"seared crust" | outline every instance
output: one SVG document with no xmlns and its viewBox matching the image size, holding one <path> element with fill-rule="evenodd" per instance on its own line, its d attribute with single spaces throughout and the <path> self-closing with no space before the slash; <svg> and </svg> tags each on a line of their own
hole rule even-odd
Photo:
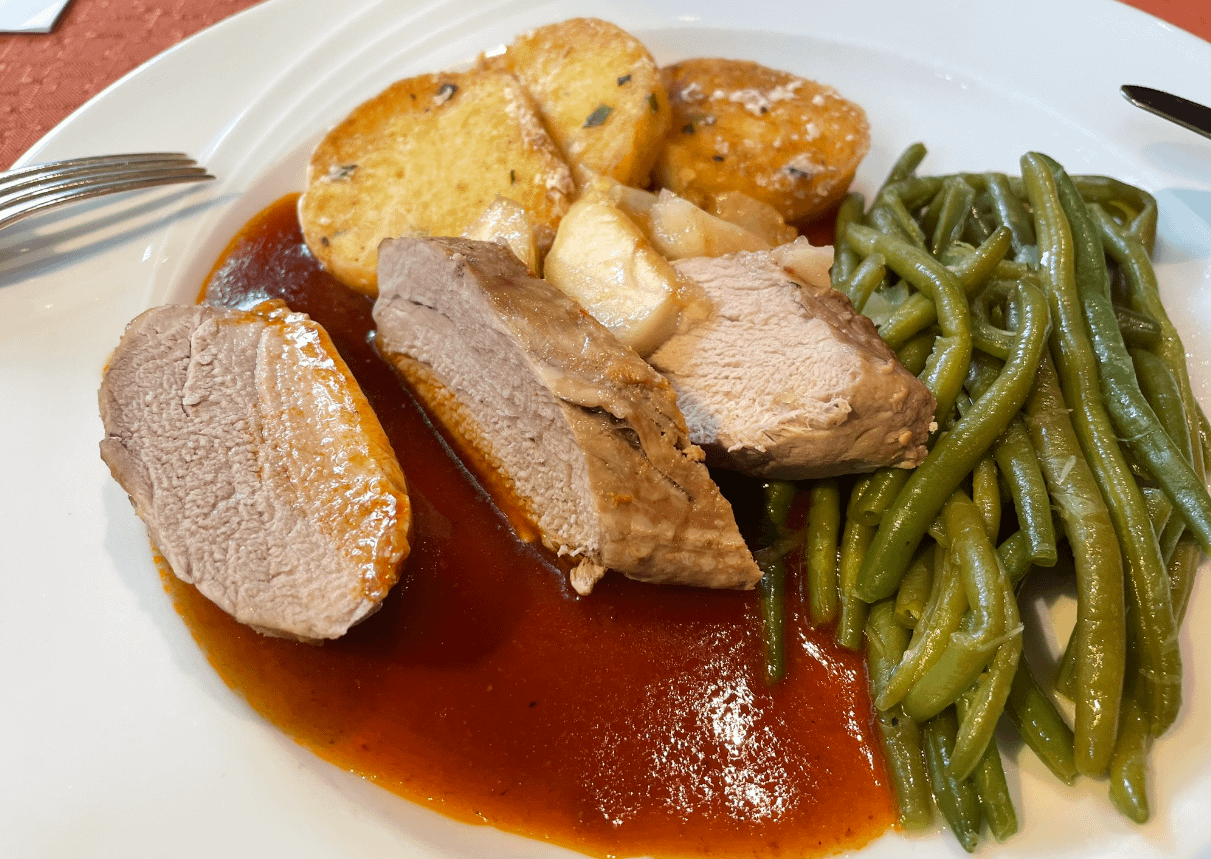
<svg viewBox="0 0 1211 859">
<path fill-rule="evenodd" d="M 545 252 L 575 189 L 571 173 L 540 121 L 529 98 L 513 76 L 486 68 L 468 72 L 422 75 L 397 82 L 358 107 L 320 142 L 309 160 L 306 190 L 299 200 L 299 218 L 309 249 L 332 274 L 349 286 L 373 297 L 377 292 L 377 249 L 384 238 L 412 235 L 461 235 L 500 194 L 518 203 L 531 215 L 540 249 Z"/>
<path fill-rule="evenodd" d="M 788 222 L 805 222 L 823 213 L 842 198 L 869 146 L 869 127 L 863 110 L 827 86 L 747 61 L 703 58 L 686 60 L 662 70 L 673 113 L 672 129 L 654 167 L 655 182 L 708 209 L 714 196 L 736 190 L 774 206 Z"/>
<path fill-rule="evenodd" d="M 571 583 L 585 594 L 608 568 L 645 581 L 750 589 L 761 575 L 738 530 L 732 511 L 701 462 L 702 452 L 688 441 L 685 423 L 668 382 L 571 300 L 545 281 L 533 278 L 508 250 L 496 244 L 449 238 L 402 238 L 383 243 L 381 266 L 382 287 L 374 309 L 377 349 L 392 363 L 464 452 L 471 451 L 468 463 L 521 525 L 521 537 L 538 537 L 551 551 L 577 560 Z"/>
<path fill-rule="evenodd" d="M 279 302 L 268 302 L 249 311 L 203 306 L 154 307 L 131 322 L 106 369 L 98 399 L 106 433 L 99 450 L 174 572 L 238 620 L 267 633 L 310 640 L 336 638 L 375 610 L 397 578 L 400 564 L 409 552 L 410 507 L 403 474 L 378 420 L 325 331 L 303 314 L 291 313 Z"/>
<path fill-rule="evenodd" d="M 504 68 L 516 76 L 533 99 L 548 130 L 583 187 L 595 174 L 611 177 L 624 184 L 644 187 L 669 126 L 671 113 L 665 88 L 655 61 L 640 40 L 611 23 L 592 18 L 574 18 L 535 29 L 518 37 L 503 55 L 485 60 L 488 65 Z"/>
<path fill-rule="evenodd" d="M 537 524 L 540 515 L 534 501 L 519 491 L 513 479 L 491 452 L 492 442 L 491 436 L 475 417 L 472 409 L 455 395 L 429 365 L 401 352 L 385 353 L 389 361 L 434 418 L 445 429 L 447 437 L 468 469 L 482 481 L 486 490 L 509 520 L 519 538 L 527 542 L 539 541 L 542 536 Z"/>
</svg>

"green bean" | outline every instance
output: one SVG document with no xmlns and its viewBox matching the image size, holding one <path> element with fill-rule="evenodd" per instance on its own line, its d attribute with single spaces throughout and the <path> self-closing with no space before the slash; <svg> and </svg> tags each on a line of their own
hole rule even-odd
<svg viewBox="0 0 1211 859">
<path fill-rule="evenodd" d="M 880 190 L 877 198 L 896 197 L 907 210 L 918 210 L 926 203 L 936 198 L 942 188 L 944 178 L 929 176 L 924 177 L 912 175 L 891 183 L 885 184 Z"/>
<path fill-rule="evenodd" d="M 898 361 L 914 376 L 919 376 L 923 371 L 927 363 L 930 353 L 933 349 L 936 332 L 927 330 L 914 336 L 898 349 L 896 353 Z"/>
<path fill-rule="evenodd" d="M 1178 447 L 1187 462 L 1194 463 L 1194 451 L 1180 389 L 1164 361 L 1147 349 L 1135 348 L 1130 350 L 1131 359 L 1141 390 L 1163 426 L 1166 433 Z M 1162 557 L 1168 562 L 1185 527 L 1184 521 L 1179 517 L 1170 517 L 1158 534 Z"/>
<path fill-rule="evenodd" d="M 847 515 L 855 516 L 865 525 L 875 528 L 881 523 L 883 516 L 894 501 L 910 474 L 908 470 L 895 467 L 886 467 L 865 476 L 857 482 L 851 506 L 847 511 Z"/>
<path fill-rule="evenodd" d="M 1055 565 L 1057 557 L 1056 536 L 1048 493 L 1039 462 L 1024 419 L 1020 416 L 1013 419 L 993 446 L 993 454 L 1010 491 L 1020 527 L 1030 541 L 1030 563 L 1046 567 Z"/>
<path fill-rule="evenodd" d="M 1193 448 L 1190 429 L 1180 388 L 1165 361 L 1147 349 L 1135 348 L 1128 351 L 1142 392 L 1155 412 L 1166 433 L 1170 436 L 1178 447 L 1181 455 L 1188 462 L 1193 462 Z"/>
<path fill-rule="evenodd" d="M 951 552 L 944 550 L 935 553 L 935 572 L 930 598 L 913 632 L 909 646 L 902 660 L 891 673 L 874 703 L 878 709 L 886 710 L 901 702 L 916 682 L 930 670 L 944 652 L 952 635 L 961 625 L 967 606 L 967 597 L 958 564 Z"/>
<path fill-rule="evenodd" d="M 999 222 L 1011 231 L 1013 254 L 1015 260 L 1029 261 L 1034 252 L 1035 238 L 1033 223 L 1020 198 L 1013 193 L 1008 180 L 1004 174 L 988 173 L 986 177 L 988 194 Z"/>
<path fill-rule="evenodd" d="M 865 258 L 858 266 L 850 277 L 838 289 L 849 297 L 855 310 L 861 312 L 870 296 L 883 280 L 886 272 L 885 261 L 881 254 L 875 253 Z"/>
<path fill-rule="evenodd" d="M 1004 842 L 1018 832 L 1018 821 L 1000 757 L 995 742 L 990 742 L 971 776 L 975 785 L 984 819 L 988 822 L 990 831 L 999 842 Z"/>
<path fill-rule="evenodd" d="M 984 395 L 995 382 L 1004 368 L 1005 360 L 977 351 L 973 353 L 972 359 L 965 380 L 965 387 L 972 400 L 977 400 Z"/>
<path fill-rule="evenodd" d="M 879 333 L 885 344 L 894 351 L 899 350 L 912 338 L 932 325 L 936 320 L 936 313 L 930 300 L 921 293 L 913 293 L 886 318 L 878 327 Z"/>
<path fill-rule="evenodd" d="M 925 756 L 936 802 L 959 842 L 967 852 L 973 852 L 978 843 L 981 820 L 980 806 L 973 781 L 969 778 L 957 778 L 951 774 L 950 759 L 955 736 L 956 722 L 953 709 L 947 709 L 923 725 Z"/>
<path fill-rule="evenodd" d="M 989 742 L 971 774 L 976 789 L 984 819 L 988 822 L 990 830 L 997 840 L 1003 842 L 1018 831 L 1018 821 L 1006 780 L 999 752 L 994 740 Z M 956 704 L 958 718 L 961 724 L 970 708 L 972 692 L 961 697 Z"/>
<path fill-rule="evenodd" d="M 1089 210 L 1069 177 L 1057 164 L 1052 169 L 1058 198 L 1073 234 L 1076 296 L 1082 307 L 1099 373 L 1100 387 L 1110 419 L 1130 450 L 1170 497 L 1207 552 L 1211 553 L 1211 495 L 1153 411 L 1141 390 L 1115 317 L 1110 297 L 1102 239 L 1094 218 L 1109 220 L 1102 209 Z"/>
<path fill-rule="evenodd" d="M 877 328 L 890 316 L 895 312 L 911 293 L 911 288 L 893 270 L 887 270 L 884 280 L 870 297 L 862 313 L 871 319 Z"/>
<path fill-rule="evenodd" d="M 1159 537 L 1170 521 L 1173 507 L 1166 494 L 1158 487 L 1151 485 L 1141 485 L 1141 491 L 1144 496 L 1150 522 L 1154 531 Z"/>
<path fill-rule="evenodd" d="M 1168 564 L 1168 571 L 1175 615 L 1179 626 L 1184 619 L 1189 603 L 1198 566 L 1202 558 L 1202 553 L 1197 541 L 1189 535 L 1184 535 L 1177 543 Z"/>
<path fill-rule="evenodd" d="M 920 719 L 937 799 L 966 849 L 974 848 L 980 818 L 955 809 L 956 776 L 979 799 L 996 838 L 1008 837 L 1017 827 L 992 729 L 1003 708 L 1031 748 L 1063 781 L 1110 772 L 1111 793 L 1143 798 L 1146 743 L 1172 720 L 1180 701 L 1180 656 L 1174 639 L 1200 558 L 1198 543 L 1152 494 L 1153 481 L 1173 483 L 1173 469 L 1150 478 L 1158 447 L 1171 461 L 1175 449 L 1201 484 L 1211 455 L 1211 432 L 1192 392 L 1180 342 L 1161 306 L 1145 249 L 1155 234 L 1156 202 L 1142 190 L 1100 177 L 1070 177 L 1043 156 L 1024 156 L 1022 178 L 987 173 L 918 178 L 924 148 L 916 145 L 897 162 L 865 220 L 838 232 L 838 244 L 872 275 L 883 265 L 878 301 L 870 304 L 880 334 L 935 394 L 937 425 L 928 459 L 913 472 L 887 469 L 859 479 L 845 518 L 840 576 L 842 591 L 871 604 L 864 621 L 877 723 L 899 795 L 906 748 L 914 748 Z M 1077 580 L 1078 617 L 1065 658 L 1076 716 L 1071 730 L 1021 658 L 1022 636 L 1014 589 L 1031 568 L 1071 560 Z M 1137 439 L 1111 421 L 1125 402 L 1130 418 L 1162 428 Z M 994 550 L 1003 503 L 1011 499 L 1017 529 Z M 1124 726 L 1136 714 L 1142 727 L 1134 752 L 1118 740 L 1121 713 Z M 1104 265 L 1108 256 L 1116 261 L 1114 301 Z M 972 494 L 950 507 L 948 500 L 966 480 Z M 1102 382 L 1096 368 L 1115 358 Z M 1156 527 L 1138 528 L 1152 514 Z M 1072 551 L 1059 552 L 1061 535 Z"/>
<path fill-rule="evenodd" d="M 998 557 L 986 533 L 980 509 L 961 492 L 955 492 L 942 510 L 943 529 L 960 570 L 969 610 L 960 628 L 950 635 L 946 648 L 939 657 L 913 685 L 903 699 L 904 711 L 919 722 L 930 718 L 955 701 L 962 692 L 972 684 L 984 669 L 1007 633 L 1005 603 L 1008 590 Z"/>
<path fill-rule="evenodd" d="M 931 542 L 918 551 L 908 569 L 895 598 L 895 606 L 894 613 L 897 624 L 908 630 L 915 629 L 923 614 L 929 599 L 934 577 L 935 559 L 935 545 Z"/>
<path fill-rule="evenodd" d="M 1007 357 L 1013 346 L 1014 338 L 1013 332 L 1007 331 L 992 324 L 988 299 L 996 297 L 988 295 L 988 290 L 971 300 L 972 332 L 972 340 L 973 348 L 1003 361 Z"/>
<path fill-rule="evenodd" d="M 897 350 L 911 338 L 937 321 L 936 309 L 932 299 L 925 292 L 916 292 L 909 296 L 879 327 L 880 336 L 891 349 Z M 994 272 L 1009 246 L 1009 233 L 1007 229 L 997 231 L 976 250 L 964 256 L 959 264 L 955 265 L 953 274 L 965 294 L 970 295 L 980 288 Z"/>
<path fill-rule="evenodd" d="M 761 611 L 765 660 L 764 665 L 764 676 L 768 683 L 778 683 L 785 675 L 784 623 L 785 587 L 786 567 L 782 557 L 772 557 L 763 560 L 758 556 L 758 562 L 763 574 L 757 585 Z"/>
<path fill-rule="evenodd" d="M 903 151 L 891 167 L 885 179 L 881 191 L 889 186 L 905 180 L 913 175 L 926 156 L 928 150 L 922 142 L 914 142 Z"/>
<path fill-rule="evenodd" d="M 979 192 L 988 193 L 988 173 L 959 172 L 958 175 Z M 1025 199 L 1022 180 L 1016 176 L 1005 176 L 1011 193 L 1021 199 Z"/>
<path fill-rule="evenodd" d="M 1115 304 L 1114 309 L 1115 318 L 1124 341 L 1130 346 L 1138 348 L 1151 349 L 1160 343 L 1162 334 L 1160 325 L 1154 320 L 1129 308 Z"/>
<path fill-rule="evenodd" d="M 1140 195 L 1149 196 L 1139 188 L 1105 176 L 1076 174 L 1073 178 L 1085 199 L 1090 202 L 1107 203 L 1129 210 L 1133 217 L 1143 199 Z M 1025 203 L 1030 202 L 1025 179 L 1020 176 L 1008 176 L 1007 180 L 1012 193 Z M 964 174 L 968 181 L 981 188 L 971 177 Z"/>
<path fill-rule="evenodd" d="M 932 232 L 929 247 L 934 256 L 941 257 L 960 236 L 975 197 L 975 190 L 960 177 L 952 176 L 943 180 L 943 189 L 940 194 L 942 201 L 937 223 Z"/>
<path fill-rule="evenodd" d="M 876 199 L 866 217 L 866 221 L 885 234 L 894 235 L 924 252 L 926 247 L 926 237 L 921 227 L 913 217 L 898 194 L 884 190 Z"/>
<path fill-rule="evenodd" d="M 1105 252 L 1118 263 L 1127 283 L 1130 308 L 1153 319 L 1161 327 L 1161 340 L 1154 351 L 1167 365 L 1181 392 L 1191 439 L 1195 438 L 1200 431 L 1199 418 L 1201 411 L 1194 396 L 1186 363 L 1185 350 L 1179 334 L 1169 318 L 1161 301 L 1155 275 L 1145 245 L 1133 236 L 1124 234 L 1111 223 L 1097 219 Z M 1199 479 L 1205 479 L 1205 465 L 1203 452 L 1200 446 L 1194 446 L 1192 464 Z"/>
<path fill-rule="evenodd" d="M 858 255 L 845 244 L 844 240 L 849 224 L 861 222 L 864 216 L 864 201 L 862 195 L 855 192 L 849 192 L 838 208 L 834 223 L 835 247 L 834 263 L 830 271 L 830 278 L 832 287 L 841 292 L 845 291 L 844 287 L 858 265 Z"/>
<path fill-rule="evenodd" d="M 1078 774 L 1074 758 L 1073 733 L 1056 709 L 1054 703 L 1038 685 L 1024 659 L 1019 659 L 1007 703 L 1006 712 L 1020 736 L 1042 762 L 1061 780 L 1072 785 Z"/>
<path fill-rule="evenodd" d="M 1023 174 L 1035 217 L 1041 259 L 1056 323 L 1052 351 L 1065 396 L 1071 406 L 1077 437 L 1105 498 L 1115 500 L 1108 508 L 1127 564 L 1133 633 L 1142 645 L 1142 668 L 1151 679 L 1150 712 L 1155 727 L 1170 725 L 1180 703 L 1180 655 L 1159 546 L 1148 524 L 1144 499 L 1121 452 L 1097 384 L 1097 367 L 1075 286 L 1073 241 L 1052 174 L 1042 157 L 1030 153 L 1022 158 Z"/>
<path fill-rule="evenodd" d="M 996 226 L 992 219 L 978 209 L 973 208 L 971 215 L 964 221 L 961 237 L 964 241 L 974 245 L 980 244 L 987 240 L 995 230 Z"/>
<path fill-rule="evenodd" d="M 1162 490 L 1150 484 L 1141 483 L 1141 488 L 1144 493 L 1154 525 L 1162 559 L 1167 564 L 1179 539 L 1188 532 L 1184 520 L 1179 515 L 1174 515 L 1175 511 L 1169 498 Z"/>
<path fill-rule="evenodd" d="M 1076 677 L 1078 657 L 1081 651 L 1080 636 L 1078 635 L 1079 627 L 1074 626 L 1069 636 L 1056 669 L 1054 687 L 1056 693 L 1070 701 L 1075 701 L 1077 697 L 1077 681 Z"/>
<path fill-rule="evenodd" d="M 945 200 L 945 196 L 942 192 L 945 184 L 940 184 L 938 192 L 929 200 L 929 204 L 919 215 L 918 220 L 923 233 L 931 236 L 937 228 Z M 941 177 L 942 183 L 949 177 Z"/>
<path fill-rule="evenodd" d="M 1032 567 L 1030 539 L 1023 530 L 1019 529 L 1008 537 L 996 548 L 1012 587 L 1016 588 Z"/>
<path fill-rule="evenodd" d="M 1079 443 L 1052 361 L 1046 355 L 1038 367 L 1033 391 L 1026 405 L 1026 421 L 1049 492 L 1064 524 L 1073 555 L 1077 580 L 1078 650 L 1076 728 L 1079 767 L 1083 773 L 1103 772 L 1114 744 L 1118 706 L 1124 681 L 1126 624 L 1122 559 L 1111 515 Z"/>
<path fill-rule="evenodd" d="M 1131 222 L 1128 227 L 1130 233 L 1150 255 L 1154 245 L 1158 211 L 1155 198 L 1144 190 L 1112 178 L 1101 176 L 1078 176 L 1072 177 L 1083 199 L 1091 203 L 1128 205 L 1133 212 Z"/>
<path fill-rule="evenodd" d="M 926 674 L 919 679 L 904 697 L 902 704 L 906 713 L 919 722 L 927 720 L 952 703 L 963 690 L 970 686 L 987 666 L 999 643 L 999 639 L 990 637 L 987 627 L 977 627 L 974 614 L 970 613 L 964 617 L 962 625 L 951 635 L 948 645 Z M 1000 630 L 1003 626 L 1003 615 L 998 618 L 994 628 Z"/>
<path fill-rule="evenodd" d="M 1097 175 L 1074 175 L 1073 180 L 1086 202 L 1115 206 L 1124 211 L 1131 220 L 1128 228 L 1133 236 L 1142 243 L 1148 254 L 1153 251 L 1158 211 L 1155 198 L 1147 192 L 1137 187 L 1113 178 Z M 1024 178 L 1013 176 L 1007 178 L 1010 193 L 1024 201 L 1028 199 Z M 988 189 L 987 174 L 959 173 L 961 177 L 979 191 Z"/>
<path fill-rule="evenodd" d="M 1004 614 L 1003 624 L 1005 633 L 987 670 L 977 681 L 970 706 L 960 722 L 951 765 L 956 776 L 976 770 L 990 745 L 995 747 L 994 734 L 997 722 L 1006 704 L 1022 651 L 1022 628 L 1014 595 L 1006 576 L 1002 570 L 1000 583 L 1006 593 L 1002 603 Z"/>
<path fill-rule="evenodd" d="M 835 479 L 821 479 L 812 483 L 805 544 L 806 576 L 808 595 L 809 615 L 813 624 L 831 623 L 836 616 L 838 604 L 838 540 L 840 525 L 840 500 L 838 484 Z"/>
<path fill-rule="evenodd" d="M 856 652 L 861 646 L 868 605 L 857 596 L 854 584 L 868 546 L 876 526 L 864 524 L 859 517 L 849 513 L 857 499 L 857 493 L 851 493 L 851 499 L 843 527 L 839 553 L 839 613 L 835 636 L 840 645 Z"/>
<path fill-rule="evenodd" d="M 995 539 L 1000 530 L 1001 512 L 1001 500 L 998 470 L 994 457 L 989 453 L 982 457 L 977 463 L 972 473 L 972 499 L 980 511 L 989 540 Z"/>
<path fill-rule="evenodd" d="M 956 493 L 943 512 L 947 534 L 952 537 L 953 550 L 964 553 L 964 569 L 971 572 L 971 581 L 968 585 L 968 602 L 989 615 L 985 623 L 987 635 L 997 634 L 992 662 L 976 683 L 975 691 L 960 721 L 951 764 L 955 775 L 966 775 L 975 767 L 992 737 L 999 716 L 1004 709 L 1022 651 L 1022 624 L 1017 612 L 1017 600 L 999 556 L 993 547 L 991 537 L 982 538 L 977 526 L 979 514 L 975 504 L 960 493 Z M 906 711 L 912 696 L 905 699 Z M 991 618 L 998 610 L 1000 618 Z M 952 647 L 957 636 L 952 636 Z"/>
<path fill-rule="evenodd" d="M 1129 695 L 1125 697 L 1121 715 L 1118 743 L 1109 767 L 1109 794 L 1112 802 L 1119 811 L 1136 823 L 1146 823 L 1150 815 L 1146 784 L 1147 764 L 1146 757 L 1151 738 L 1151 733 L 1144 707 L 1137 700 L 1135 695 Z"/>
<path fill-rule="evenodd" d="M 1158 215 L 1154 199 L 1151 208 L 1141 210 L 1127 226 L 1127 231 L 1147 248 L 1149 254 L 1153 252 Z"/>
<path fill-rule="evenodd" d="M 876 711 L 876 721 L 897 800 L 900 824 L 908 830 L 922 830 L 931 825 L 933 816 L 930 787 L 920 743 L 920 731 L 916 721 L 906 717 L 898 705 L 886 711 Z M 871 606 L 867 617 L 866 636 L 872 699 L 891 670 L 904 653 L 908 632 L 894 622 L 891 600 L 884 600 Z"/>
<path fill-rule="evenodd" d="M 878 526 L 885 512 L 893 502 L 908 473 L 905 469 L 893 468 L 880 469 L 865 476 L 859 480 L 856 486 L 857 495 L 849 512 L 865 525 Z"/>
<path fill-rule="evenodd" d="M 1102 177 L 1071 177 L 1043 155 L 1024 156 L 1021 178 L 995 173 L 924 177 L 914 174 L 926 151 L 918 144 L 900 156 L 865 217 L 838 231 L 838 252 L 853 260 L 843 281 L 856 308 L 866 303 L 883 339 L 936 395 L 936 425 L 926 462 L 913 471 L 885 469 L 859 479 L 843 521 L 839 584 L 861 610 L 877 725 L 905 825 L 904 791 L 923 789 L 922 742 L 936 797 L 965 849 L 975 848 L 982 810 L 998 840 L 1016 831 L 1017 823 L 993 733 L 999 712 L 1006 712 L 1025 741 L 1058 777 L 1069 783 L 1080 774 L 1108 775 L 1112 799 L 1129 814 L 1147 813 L 1145 755 L 1150 737 L 1163 731 L 1180 705 L 1180 655 L 1175 640 L 1201 556 L 1196 536 L 1184 533 L 1187 514 L 1168 517 L 1157 484 L 1206 494 L 1205 471 L 1211 461 L 1211 428 L 1193 396 L 1183 348 L 1160 302 L 1148 254 L 1156 229 L 1156 200 L 1140 189 Z M 1078 595 L 1077 620 L 1061 665 L 1076 717 L 1070 729 L 1022 659 L 1022 631 L 1014 590 L 1035 565 L 1073 567 Z M 1002 528 L 1016 528 L 998 547 L 993 545 Z M 1113 296 L 1105 260 L 1113 260 Z M 861 266 L 871 281 L 854 277 Z"/>
<path fill-rule="evenodd" d="M 953 245 L 943 258 L 954 273 L 964 290 L 969 294 L 978 289 L 989 279 L 995 276 L 1011 246 L 1011 232 L 1006 227 L 999 227 L 991 233 L 987 239 L 970 251 L 966 251 L 967 245 Z"/>
<path fill-rule="evenodd" d="M 772 544 L 781 534 L 786 522 L 797 491 L 794 484 L 786 480 L 769 480 L 763 486 L 763 492 L 765 504 L 767 545 Z"/>
<path fill-rule="evenodd" d="M 891 674 L 899 663 L 908 645 L 909 632 L 895 621 L 894 599 L 889 598 L 873 604 L 869 607 L 866 624 L 867 666 L 872 700 L 878 696 Z"/>
<path fill-rule="evenodd" d="M 1016 281 L 1028 279 L 1037 284 L 1039 282 L 1037 270 L 1025 264 L 1002 259 L 996 266 L 990 277 L 1008 281 Z"/>
<path fill-rule="evenodd" d="M 1188 533 L 1183 520 L 1179 517 L 1170 515 L 1158 535 L 1158 542 L 1163 560 L 1167 565 L 1181 537 Z M 1174 611 L 1175 619 L 1177 614 L 1175 607 Z"/>
<path fill-rule="evenodd" d="M 921 730 L 917 723 L 903 714 L 898 705 L 889 712 L 876 711 L 876 721 L 897 801 L 899 824 L 908 831 L 920 831 L 928 829 L 933 824 L 933 806 L 930 783 L 921 746 Z"/>
<path fill-rule="evenodd" d="M 764 499 L 763 548 L 754 554 L 763 574 L 757 587 L 761 610 L 765 659 L 764 671 L 766 682 L 775 683 L 784 678 L 786 670 L 784 636 L 786 566 L 784 560 L 786 548 L 779 545 L 780 532 L 785 523 L 795 492 L 794 485 L 786 480 L 767 481 L 763 486 Z"/>
<path fill-rule="evenodd" d="M 1192 417 L 1196 438 L 1192 440 L 1193 463 L 1197 471 L 1203 475 L 1203 463 L 1211 463 L 1211 426 L 1199 403 L 1191 397 L 1187 405 L 1187 414 L 1188 418 Z M 1187 400 L 1183 390 L 1183 401 Z M 1194 412 L 1193 416 L 1190 415 L 1190 409 Z"/>
<path fill-rule="evenodd" d="M 1045 297 L 1031 285 L 1022 281 L 1015 292 L 1015 298 L 1022 306 L 1021 324 L 1014 350 L 997 379 L 953 429 L 938 440 L 924 462 L 913 470 L 872 540 L 857 581 L 858 592 L 862 598 L 872 601 L 888 595 L 895 590 L 917 545 L 943 504 L 980 457 L 1004 430 L 1027 397 L 1033 375 L 1044 349 L 1050 325 Z"/>
<path fill-rule="evenodd" d="M 868 255 L 877 251 L 883 254 L 889 266 L 914 287 L 932 299 L 942 331 L 926 371 L 937 403 L 935 414 L 943 419 L 948 415 L 962 383 L 971 350 L 966 297 L 952 273 L 925 252 L 906 243 L 854 224 L 847 231 L 846 242 L 860 253 Z"/>
<path fill-rule="evenodd" d="M 909 298 L 894 310 L 878 327 L 879 333 L 885 344 L 894 351 L 899 350 L 912 338 L 936 322 L 936 313 L 930 300 L 921 293 L 913 293 Z"/>
</svg>

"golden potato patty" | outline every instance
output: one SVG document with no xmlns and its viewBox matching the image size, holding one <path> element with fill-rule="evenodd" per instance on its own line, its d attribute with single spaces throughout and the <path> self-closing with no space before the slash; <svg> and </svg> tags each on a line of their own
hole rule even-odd
<svg viewBox="0 0 1211 859">
<path fill-rule="evenodd" d="M 572 176 L 520 84 L 510 74 L 479 68 L 470 72 L 430 74 L 401 80 L 358 107 L 320 142 L 310 159 L 306 190 L 299 201 L 299 217 L 308 248 L 343 283 L 372 296 L 377 293 L 377 247 L 384 238 L 421 235 L 458 236 L 500 195 L 518 203 L 530 214 L 540 249 L 546 249 L 575 189 Z"/>
<path fill-rule="evenodd" d="M 655 182 L 707 208 L 714 196 L 736 190 L 774 206 L 788 222 L 807 222 L 840 201 L 869 145 L 869 128 L 864 111 L 825 85 L 748 61 L 703 58 L 686 60 L 662 70 L 673 113 L 673 126 L 654 167 Z"/>
<path fill-rule="evenodd" d="M 595 175 L 608 176 L 626 185 L 647 186 L 654 161 L 669 127 L 671 112 L 659 69 L 645 46 L 638 39 L 611 23 L 591 18 L 575 18 L 537 28 L 517 37 L 503 55 L 484 61 L 490 65 L 502 67 L 515 75 L 533 99 L 546 126 L 583 187 Z"/>
</svg>

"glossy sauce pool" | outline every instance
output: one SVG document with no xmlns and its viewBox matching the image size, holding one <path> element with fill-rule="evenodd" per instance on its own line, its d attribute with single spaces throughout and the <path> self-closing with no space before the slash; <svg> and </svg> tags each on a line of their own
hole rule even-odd
<svg viewBox="0 0 1211 859">
<path fill-rule="evenodd" d="M 794 598 L 789 603 L 788 679 L 773 689 L 763 681 L 755 594 L 644 585 L 611 573 L 587 599 L 575 596 L 562 572 L 514 535 L 506 520 L 469 477 L 370 343 L 370 303 L 324 275 L 302 244 L 291 196 L 262 212 L 233 240 L 208 282 L 207 301 L 236 306 L 275 296 L 324 324 L 373 404 L 402 462 L 414 508 L 413 550 L 382 610 L 340 640 L 315 646 L 264 637 L 239 625 L 170 573 L 163 577 L 177 608 L 218 673 L 262 715 L 321 757 L 454 818 L 487 824 L 598 856 L 804 856 L 858 847 L 887 830 L 895 817 L 875 739 L 862 660 L 834 645 L 830 632 L 808 630 Z M 730 490 L 744 524 L 743 485 Z"/>
</svg>

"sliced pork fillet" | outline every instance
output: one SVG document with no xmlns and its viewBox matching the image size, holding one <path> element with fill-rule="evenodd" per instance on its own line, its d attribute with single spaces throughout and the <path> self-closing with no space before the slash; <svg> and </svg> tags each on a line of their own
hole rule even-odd
<svg viewBox="0 0 1211 859">
<path fill-rule="evenodd" d="M 798 479 L 865 471 L 888 465 L 911 467 L 923 460 L 934 411 L 934 398 L 923 384 L 900 365 L 868 319 L 854 311 L 848 299 L 824 283 L 812 283 L 791 273 L 812 268 L 802 241 L 772 251 L 742 252 L 721 257 L 678 260 L 674 268 L 702 287 L 713 309 L 706 320 L 666 340 L 647 360 L 670 380 L 688 424 L 691 440 L 705 449 L 708 463 L 756 476 Z"/>
<path fill-rule="evenodd" d="M 130 498 L 172 571 L 237 619 L 269 634 L 312 640 L 335 638 L 374 611 L 398 576 L 398 567 L 407 554 L 410 508 L 400 467 L 380 424 L 326 333 L 306 316 L 289 312 L 281 302 L 268 302 L 249 312 L 205 306 L 164 306 L 147 311 L 131 322 L 105 370 L 99 398 L 105 433 L 100 454 Z"/>
<path fill-rule="evenodd" d="M 448 430 L 472 466 L 507 507 L 515 508 L 523 533 L 527 526 L 554 552 L 577 559 L 571 580 L 578 593 L 588 593 L 608 568 L 645 581 L 733 588 L 751 588 L 761 575 L 739 533 L 730 505 L 720 494 L 701 461 L 702 451 L 688 441 L 685 423 L 668 382 L 577 305 L 547 282 L 532 277 L 508 250 L 497 244 L 450 238 L 403 238 L 385 241 L 379 249 L 379 296 L 374 307 L 377 346 Z"/>
</svg>

